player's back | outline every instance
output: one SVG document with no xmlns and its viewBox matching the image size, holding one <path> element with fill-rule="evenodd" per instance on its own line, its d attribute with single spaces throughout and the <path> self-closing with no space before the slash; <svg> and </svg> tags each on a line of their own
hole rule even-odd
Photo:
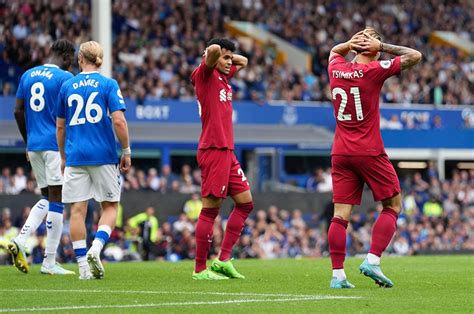
<svg viewBox="0 0 474 314">
<path fill-rule="evenodd" d="M 97 72 L 83 72 L 64 83 L 61 89 L 57 112 L 58 117 L 64 118 L 66 125 L 66 138 L 65 149 L 67 166 L 77 166 L 111 164 L 117 163 L 118 159 L 116 149 L 116 142 L 112 128 L 111 113 L 118 110 L 125 110 L 125 104 L 120 90 L 116 81 L 106 77 Z"/>
<path fill-rule="evenodd" d="M 23 99 L 25 104 L 25 114 L 28 142 L 28 151 L 44 151 L 49 150 L 58 151 L 56 139 L 56 117 L 54 111 L 57 103 L 57 99 L 62 83 L 74 76 L 72 74 L 59 68 L 59 67 L 53 64 L 40 65 L 29 70 L 22 75 L 16 96 L 19 99 Z"/>
<path fill-rule="evenodd" d="M 363 155 L 374 156 L 385 153 L 380 130 L 380 120 L 379 105 L 380 91 L 384 82 L 387 78 L 400 72 L 400 57 L 391 60 L 379 61 L 373 61 L 367 64 L 348 62 L 340 54 L 334 54 L 329 61 L 328 71 L 333 104 L 336 120 L 336 128 L 334 142 L 332 150 L 332 155 Z"/>
</svg>

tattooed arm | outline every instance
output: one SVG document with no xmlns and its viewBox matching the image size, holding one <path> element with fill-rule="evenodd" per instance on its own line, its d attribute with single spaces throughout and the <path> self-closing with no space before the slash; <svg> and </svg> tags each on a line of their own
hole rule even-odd
<svg viewBox="0 0 474 314">
<path fill-rule="evenodd" d="M 404 70 L 410 68 L 420 62 L 422 55 L 419 51 L 411 48 L 384 43 L 375 38 L 368 34 L 369 33 L 364 32 L 365 40 L 361 45 L 362 48 L 369 53 L 378 52 L 385 52 L 397 56 L 401 56 L 401 69 Z"/>
</svg>

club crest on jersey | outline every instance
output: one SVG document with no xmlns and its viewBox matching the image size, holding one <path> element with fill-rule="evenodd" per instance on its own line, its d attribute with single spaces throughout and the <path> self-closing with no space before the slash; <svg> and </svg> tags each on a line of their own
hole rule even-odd
<svg viewBox="0 0 474 314">
<path fill-rule="evenodd" d="M 230 101 L 232 100 L 232 93 L 231 91 L 227 92 L 225 89 L 221 89 L 219 92 L 219 99 L 221 102 Z"/>
</svg>

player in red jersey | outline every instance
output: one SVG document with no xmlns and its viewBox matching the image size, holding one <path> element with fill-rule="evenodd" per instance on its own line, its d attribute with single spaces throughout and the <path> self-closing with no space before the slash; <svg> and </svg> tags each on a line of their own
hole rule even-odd
<svg viewBox="0 0 474 314">
<path fill-rule="evenodd" d="M 380 257 L 390 242 L 396 229 L 396 221 L 401 209 L 400 185 L 396 173 L 385 152 L 380 130 L 379 97 L 384 81 L 390 77 L 412 67 L 420 61 L 422 56 L 420 52 L 410 48 L 383 43 L 380 34 L 374 28 L 368 27 L 356 34 L 347 42 L 339 44 L 332 48 L 329 58 L 328 72 L 336 121 L 336 128 L 332 152 L 332 170 L 334 213 L 328 233 L 328 240 L 333 272 L 330 288 L 355 288 L 347 281 L 343 265 L 346 252 L 346 230 L 353 206 L 360 204 L 364 183 L 372 190 L 374 201 L 382 201 L 383 209 L 373 227 L 371 244 L 369 254 L 359 268 L 362 273 L 371 278 L 380 286 L 392 287 L 393 283 L 380 270 Z M 381 51 L 396 56 L 390 60 L 378 61 Z M 353 61 L 346 61 L 345 57 L 351 50 L 357 52 Z"/>
<path fill-rule="evenodd" d="M 229 81 L 235 73 L 247 65 L 247 58 L 233 53 L 236 47 L 230 40 L 221 38 L 211 40 L 208 44 L 201 63 L 193 72 L 191 78 L 194 85 L 202 123 L 202 132 L 200 137 L 197 155 L 198 164 L 202 172 L 202 197 L 203 207 L 196 226 L 196 261 L 193 279 L 216 280 L 220 279 L 237 278 L 243 279 L 245 277 L 237 272 L 231 261 L 231 253 L 234 245 L 239 238 L 247 217 L 253 208 L 252 198 L 247 180 L 234 153 L 234 144 L 232 118 L 232 89 Z M 212 262 L 211 269 L 206 268 L 206 262 L 212 238 L 214 222 L 223 200 L 230 195 L 236 204 L 228 220 L 219 256 Z"/>
</svg>

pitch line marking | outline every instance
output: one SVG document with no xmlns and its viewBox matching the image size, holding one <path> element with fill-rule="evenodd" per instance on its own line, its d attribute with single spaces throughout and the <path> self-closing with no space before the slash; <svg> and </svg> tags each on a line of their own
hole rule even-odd
<svg viewBox="0 0 474 314">
<path fill-rule="evenodd" d="M 192 291 L 188 292 L 182 291 L 164 291 L 142 290 L 104 290 L 68 289 L 0 289 L 0 292 L 30 292 L 39 293 L 43 292 L 48 293 L 103 293 L 112 294 L 110 293 L 125 294 L 135 293 L 142 294 L 160 294 L 183 295 L 208 295 L 231 296 L 244 296 L 267 297 L 287 297 L 302 298 L 325 297 L 342 298 L 346 299 L 350 298 L 355 299 L 362 298 L 357 296 L 345 297 L 326 295 L 315 295 L 293 294 L 283 294 L 261 293 L 248 293 L 240 292 L 236 293 L 228 292 L 202 292 Z"/>
<path fill-rule="evenodd" d="M 237 300 L 215 301 L 184 302 L 169 302 L 159 303 L 137 304 L 109 305 L 96 305 L 74 306 L 48 307 L 17 308 L 5 309 L 0 309 L 0 313 L 5 312 L 25 312 L 48 311 L 80 310 L 90 309 L 135 308 L 157 307 L 168 306 L 179 306 L 202 305 L 238 304 L 248 303 L 281 302 L 310 301 L 314 301 L 336 299 L 358 299 L 361 297 L 339 296 L 326 296 L 322 295 L 320 296 L 316 296 L 300 298 L 291 298 L 269 299 L 247 299 Z"/>
</svg>

